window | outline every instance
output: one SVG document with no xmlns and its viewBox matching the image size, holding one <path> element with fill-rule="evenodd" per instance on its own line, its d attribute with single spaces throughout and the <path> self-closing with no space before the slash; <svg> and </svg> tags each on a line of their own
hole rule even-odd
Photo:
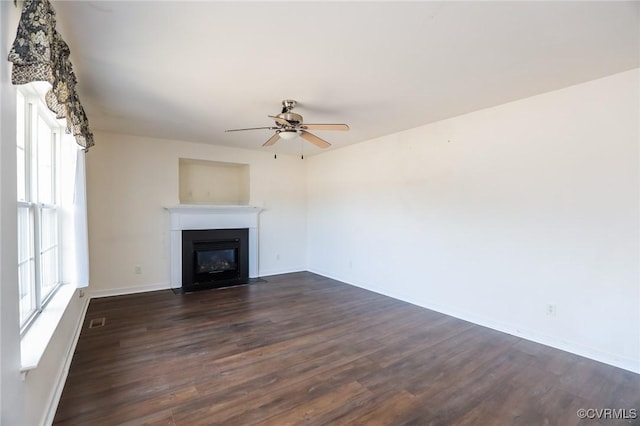
<svg viewBox="0 0 640 426">
<path fill-rule="evenodd" d="M 17 92 L 17 181 L 18 215 L 18 271 L 20 294 L 20 318 L 22 332 L 26 330 L 31 322 L 42 310 L 61 283 L 60 203 L 59 170 L 61 143 L 64 127 L 48 109 L 40 99 L 36 85 L 28 85 Z"/>
</svg>

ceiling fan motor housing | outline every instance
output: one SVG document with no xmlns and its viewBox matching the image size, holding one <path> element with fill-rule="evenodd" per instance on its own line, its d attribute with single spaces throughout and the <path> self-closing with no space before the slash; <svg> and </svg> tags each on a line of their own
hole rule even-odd
<svg viewBox="0 0 640 426">
<path fill-rule="evenodd" d="M 293 125 L 294 127 L 299 125 L 302 124 L 303 120 L 302 116 L 298 114 L 290 112 L 284 112 L 279 114 L 276 116 L 287 121 Z"/>
</svg>

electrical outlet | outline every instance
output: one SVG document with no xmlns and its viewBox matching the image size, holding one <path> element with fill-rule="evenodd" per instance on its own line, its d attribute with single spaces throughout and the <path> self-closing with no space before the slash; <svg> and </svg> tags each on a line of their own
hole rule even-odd
<svg viewBox="0 0 640 426">
<path fill-rule="evenodd" d="M 141 266 L 139 265 L 135 265 L 134 270 L 135 274 L 141 274 L 142 272 Z"/>
<path fill-rule="evenodd" d="M 551 316 L 555 316 L 556 314 L 557 309 L 555 304 L 548 304 L 546 308 L 546 311 L 547 315 Z"/>
</svg>

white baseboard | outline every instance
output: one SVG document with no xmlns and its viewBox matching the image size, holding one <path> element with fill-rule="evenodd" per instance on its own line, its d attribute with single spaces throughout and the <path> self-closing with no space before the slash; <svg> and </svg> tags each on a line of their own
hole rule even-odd
<svg viewBox="0 0 640 426">
<path fill-rule="evenodd" d="M 129 287 L 101 290 L 93 290 L 90 294 L 90 298 L 99 298 L 148 292 L 152 291 L 165 290 L 171 289 L 170 283 L 164 282 L 141 286 Z M 259 270 L 259 277 L 263 277 L 282 274 L 306 271 L 306 267 L 294 267 L 275 270 Z"/>
<path fill-rule="evenodd" d="M 114 296 L 132 294 L 139 293 L 162 290 L 166 290 L 171 289 L 170 284 L 171 283 L 166 282 L 140 286 L 119 288 L 95 291 L 91 291 L 90 298 L 98 298 Z"/>
<path fill-rule="evenodd" d="M 520 328 L 467 312 L 459 310 L 453 307 L 435 304 L 409 296 L 392 292 L 361 283 L 351 281 L 317 270 L 309 269 L 310 272 L 332 279 L 406 302 L 469 322 L 531 341 L 571 353 L 629 371 L 640 374 L 640 360 L 633 359 L 608 352 L 579 343 L 540 333 L 535 330 Z"/>
<path fill-rule="evenodd" d="M 294 267 L 279 269 L 274 269 L 260 270 L 259 277 L 265 277 L 270 276 L 290 273 L 303 272 L 307 270 L 306 267 L 302 266 L 297 266 L 299 267 Z"/>
<path fill-rule="evenodd" d="M 62 368 L 58 376 L 54 390 L 54 391 L 50 400 L 49 407 L 41 424 L 48 426 L 52 424 L 59 404 L 60 400 L 66 381 L 75 350 L 82 330 L 82 326 L 84 322 L 89 304 L 89 297 L 85 297 L 81 311 L 81 313 L 76 322 L 71 344 L 66 354 Z"/>
</svg>

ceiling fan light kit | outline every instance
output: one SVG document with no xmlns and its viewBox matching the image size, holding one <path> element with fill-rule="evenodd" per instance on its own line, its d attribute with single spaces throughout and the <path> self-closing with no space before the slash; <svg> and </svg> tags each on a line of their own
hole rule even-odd
<svg viewBox="0 0 640 426">
<path fill-rule="evenodd" d="M 278 130 L 277 133 L 281 139 L 287 140 L 291 140 L 296 138 L 298 135 L 298 131 L 296 130 Z"/>
<path fill-rule="evenodd" d="M 295 100 L 282 100 L 282 110 L 280 114 L 273 116 L 267 116 L 275 121 L 275 126 L 234 129 L 226 130 L 226 132 L 266 129 L 271 130 L 275 130 L 275 134 L 264 143 L 263 146 L 270 146 L 276 143 L 279 139 L 290 140 L 294 139 L 299 136 L 308 141 L 321 148 L 327 148 L 332 145 L 323 139 L 307 131 L 308 130 L 338 130 L 345 131 L 349 130 L 349 126 L 345 124 L 304 124 L 303 117 L 299 114 L 292 112 L 297 103 Z"/>
</svg>

